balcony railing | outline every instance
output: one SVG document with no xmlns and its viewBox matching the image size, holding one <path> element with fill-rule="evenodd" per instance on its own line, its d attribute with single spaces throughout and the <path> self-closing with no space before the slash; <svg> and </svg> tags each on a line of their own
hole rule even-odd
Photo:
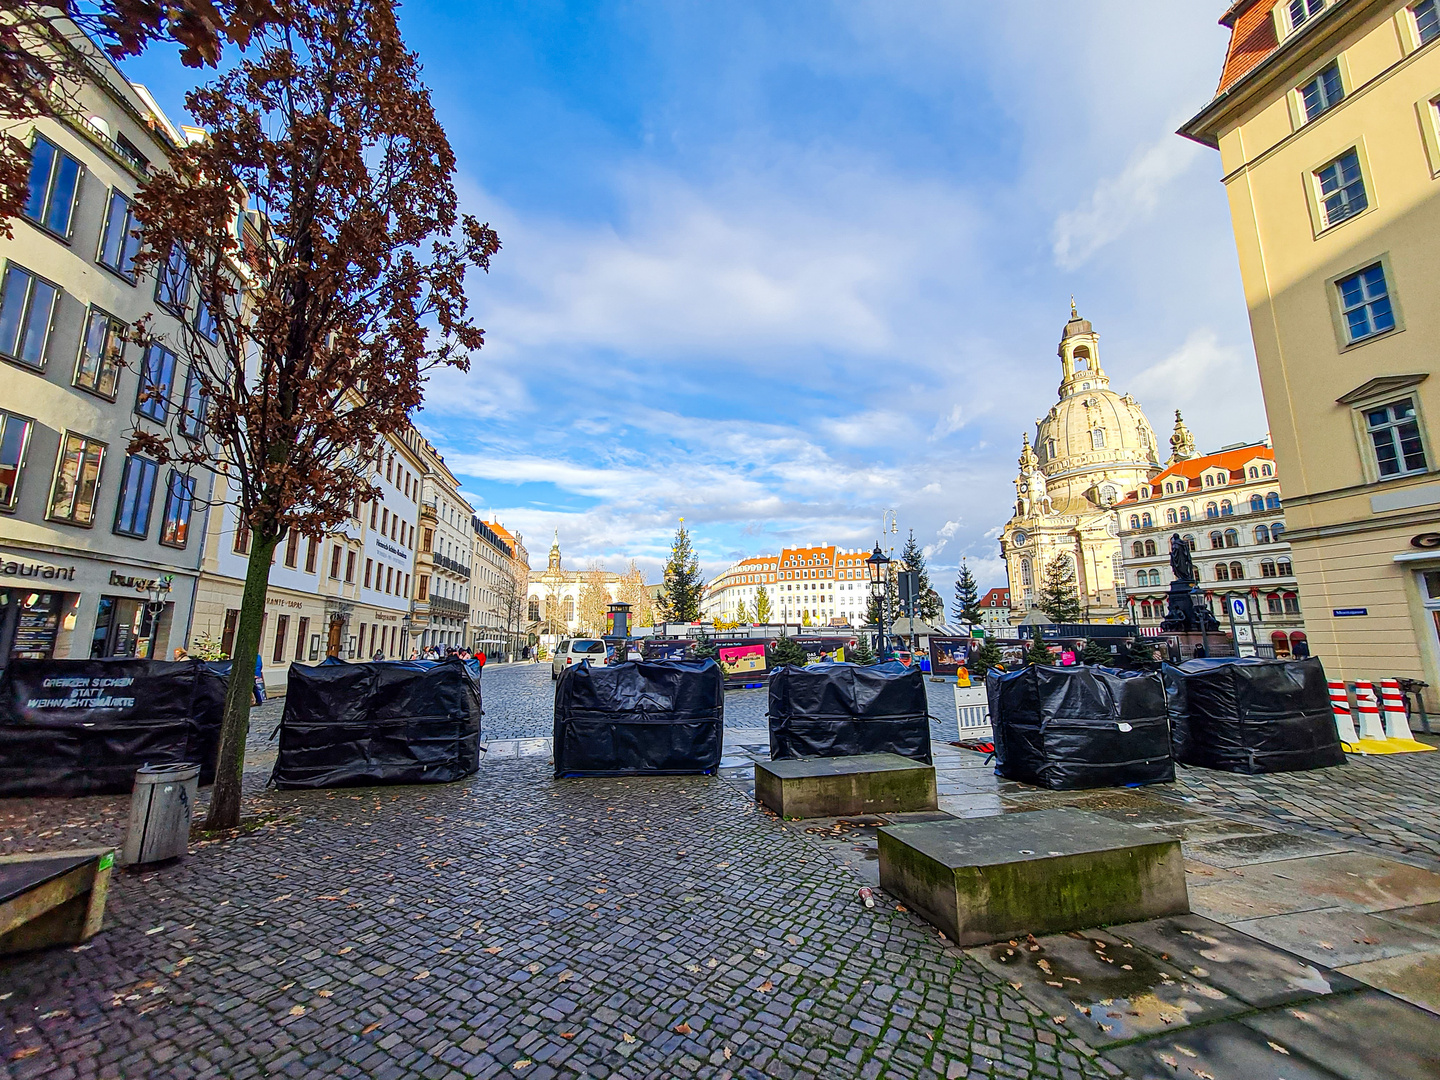
<svg viewBox="0 0 1440 1080">
<path fill-rule="evenodd" d="M 430 615 L 449 618 L 468 619 L 470 612 L 469 605 L 452 599 L 432 595 L 429 599 Z"/>
<path fill-rule="evenodd" d="M 471 568 L 437 552 L 433 557 L 435 565 L 445 569 L 456 575 L 468 580 L 471 575 Z"/>
</svg>

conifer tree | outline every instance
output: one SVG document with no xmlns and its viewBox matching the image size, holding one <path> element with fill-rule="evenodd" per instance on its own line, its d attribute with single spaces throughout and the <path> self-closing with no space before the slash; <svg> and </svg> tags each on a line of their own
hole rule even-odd
<svg viewBox="0 0 1440 1080">
<path fill-rule="evenodd" d="M 928 622 L 934 622 L 943 615 L 943 602 L 932 586 L 928 574 L 924 553 L 911 528 L 900 557 L 908 569 L 918 573 L 918 617 Z"/>
<path fill-rule="evenodd" d="M 1073 561 L 1066 553 L 1059 553 L 1045 567 L 1037 605 L 1052 622 L 1058 624 L 1078 624 L 1082 616 Z"/>
<path fill-rule="evenodd" d="M 972 677 L 982 681 L 990 670 L 1000 665 L 1003 661 L 1003 653 L 997 642 L 992 638 L 986 637 L 982 642 L 981 646 L 971 652 L 967 665 Z"/>
<path fill-rule="evenodd" d="M 768 624 L 771 614 L 771 605 L 766 587 L 762 585 L 757 590 L 755 601 L 755 621 L 760 624 Z"/>
<path fill-rule="evenodd" d="M 803 667 L 807 661 L 808 657 L 802 646 L 792 638 L 782 634 L 778 639 L 771 653 L 771 666 L 790 664 Z"/>
<path fill-rule="evenodd" d="M 1036 635 L 1025 655 L 1025 663 L 1030 664 L 1054 665 L 1056 661 L 1054 654 L 1040 637 Z"/>
<path fill-rule="evenodd" d="M 982 615 L 977 585 L 974 577 L 968 567 L 968 562 L 962 559 L 962 565 L 955 586 L 955 598 L 952 610 L 953 617 L 961 623 L 972 626 L 980 624 L 982 620 Z"/>
<path fill-rule="evenodd" d="M 700 618 L 700 603 L 703 593 L 704 582 L 700 572 L 698 556 L 693 551 L 689 533 L 682 518 L 671 549 L 671 555 L 664 568 L 664 582 L 661 602 L 666 620 L 674 622 L 694 622 Z"/>
<path fill-rule="evenodd" d="M 1157 666 L 1158 663 L 1150 640 L 1137 636 L 1131 638 L 1127 652 L 1127 660 L 1133 666 L 1139 668 L 1148 668 Z"/>
<path fill-rule="evenodd" d="M 856 664 L 865 666 L 872 665 L 876 662 L 876 657 L 867 640 L 863 636 L 857 639 L 857 644 L 846 651 L 847 659 Z"/>
<path fill-rule="evenodd" d="M 718 661 L 718 648 L 713 639 L 702 629 L 691 650 L 692 658 L 700 660 L 709 659 Z"/>
<path fill-rule="evenodd" d="M 1108 647 L 1098 638 L 1091 638 L 1086 641 L 1080 657 L 1081 662 L 1088 665 L 1111 665 L 1115 658 L 1111 653 Z"/>
</svg>

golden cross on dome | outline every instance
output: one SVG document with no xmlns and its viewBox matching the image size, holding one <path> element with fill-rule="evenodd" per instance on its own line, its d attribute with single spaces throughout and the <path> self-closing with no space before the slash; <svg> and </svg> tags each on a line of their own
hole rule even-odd
<svg viewBox="0 0 1440 1080">
<path fill-rule="evenodd" d="M 1071 316 L 1072 320 L 1078 320 L 1078 312 L 1074 296 L 1072 293 L 1071 300 Z"/>
</svg>

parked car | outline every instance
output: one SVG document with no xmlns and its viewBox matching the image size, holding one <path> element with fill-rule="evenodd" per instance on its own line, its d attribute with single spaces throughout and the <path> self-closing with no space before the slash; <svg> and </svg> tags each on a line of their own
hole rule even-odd
<svg viewBox="0 0 1440 1080">
<path fill-rule="evenodd" d="M 607 662 L 607 653 L 605 643 L 599 639 L 578 638 L 567 640 L 561 640 L 557 645 L 552 661 L 552 680 L 557 680 L 564 668 L 588 660 L 593 666 L 604 666 Z"/>
</svg>

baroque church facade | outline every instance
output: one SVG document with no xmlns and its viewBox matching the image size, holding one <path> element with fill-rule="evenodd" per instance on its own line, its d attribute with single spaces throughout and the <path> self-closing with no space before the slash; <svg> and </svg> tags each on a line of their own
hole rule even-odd
<svg viewBox="0 0 1440 1080">
<path fill-rule="evenodd" d="M 1045 567 L 1058 557 L 1065 557 L 1073 568 L 1084 621 L 1094 623 L 1125 621 L 1124 578 L 1115 504 L 1162 470 L 1154 430 L 1133 396 L 1114 392 L 1100 363 L 1098 335 L 1089 321 L 1080 317 L 1072 301 L 1071 316 L 1064 329 L 1058 350 L 1062 371 L 1057 403 L 1037 423 L 1033 446 L 1028 433 L 1023 436 L 1013 513 L 1000 538 L 1001 553 L 1007 564 L 1011 601 L 1011 621 L 1019 623 L 1038 602 Z"/>
<path fill-rule="evenodd" d="M 612 603 L 620 598 L 621 576 L 612 572 L 600 570 L 567 570 L 563 567 L 557 528 L 545 571 L 538 573 L 531 571 L 528 581 L 527 617 L 530 624 L 551 625 L 568 633 L 577 629 L 581 595 L 589 578 L 595 578 L 603 587 Z"/>
</svg>

